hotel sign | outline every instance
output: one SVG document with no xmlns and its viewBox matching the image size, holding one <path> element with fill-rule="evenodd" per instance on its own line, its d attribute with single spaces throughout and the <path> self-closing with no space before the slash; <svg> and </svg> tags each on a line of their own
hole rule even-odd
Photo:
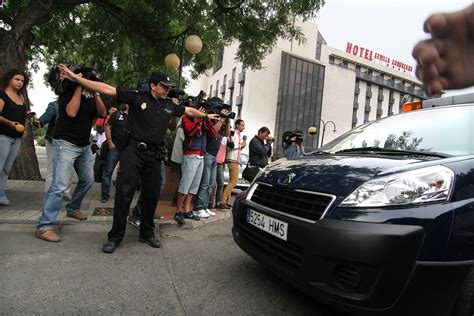
<svg viewBox="0 0 474 316">
<path fill-rule="evenodd" d="M 401 70 L 405 72 L 413 72 L 413 67 L 397 60 L 391 58 L 358 45 L 348 42 L 347 43 L 346 48 L 346 52 L 359 57 L 382 64 L 383 65 Z"/>
</svg>

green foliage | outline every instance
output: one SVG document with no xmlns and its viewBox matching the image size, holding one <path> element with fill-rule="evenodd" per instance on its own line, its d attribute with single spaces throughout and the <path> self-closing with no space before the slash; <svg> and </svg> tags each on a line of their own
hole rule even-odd
<svg viewBox="0 0 474 316">
<path fill-rule="evenodd" d="M 34 139 L 37 141 L 37 145 L 43 147 L 45 146 L 46 140 L 44 136 L 44 135 L 40 136 L 39 136 Z"/>
<path fill-rule="evenodd" d="M 38 146 L 45 146 L 45 136 L 47 129 L 47 125 L 40 128 L 34 129 L 33 132 L 33 136 L 36 141 Z"/>
<path fill-rule="evenodd" d="M 119 86 L 135 87 L 139 79 L 146 79 L 148 72 L 160 70 L 165 71 L 164 58 L 167 54 L 173 52 L 179 55 L 183 34 L 195 34 L 201 37 L 204 45 L 202 51 L 194 56 L 185 52 L 183 65 L 194 65 L 193 78 L 211 68 L 218 52 L 224 46 L 236 40 L 241 44 L 236 57 L 247 66 L 254 69 L 261 68 L 261 61 L 271 50 L 278 37 L 293 38 L 299 41 L 304 41 L 303 32 L 293 24 L 296 18 L 306 20 L 314 17 L 324 2 L 323 0 L 264 1 L 242 0 L 202 0 L 188 1 L 166 0 L 116 0 L 84 1 L 82 5 L 67 4 L 71 1 L 53 0 L 47 23 L 37 23 L 33 30 L 34 40 L 27 59 L 39 61 L 41 55 L 50 68 L 61 62 L 75 62 L 96 68 L 101 74 L 104 81 Z M 0 12 L 13 20 L 29 7 L 34 6 L 30 0 L 9 1 Z M 170 75 L 176 80 L 178 73 L 175 69 Z"/>
<path fill-rule="evenodd" d="M 404 131 L 403 130 L 402 135 L 398 136 L 395 134 L 390 134 L 387 138 L 385 142 L 384 148 L 386 148 L 400 150 L 414 151 L 420 145 L 423 140 L 423 138 L 410 138 L 413 133 L 412 131 Z"/>
</svg>

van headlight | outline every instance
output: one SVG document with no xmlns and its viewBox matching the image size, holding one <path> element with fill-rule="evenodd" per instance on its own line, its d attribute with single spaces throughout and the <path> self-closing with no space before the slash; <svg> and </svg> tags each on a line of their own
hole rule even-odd
<svg viewBox="0 0 474 316">
<path fill-rule="evenodd" d="M 450 169 L 439 164 L 438 166 L 428 167 L 383 177 L 366 182 L 360 186 L 345 199 L 340 205 L 340 207 L 374 207 L 424 203 L 429 202 L 446 200 L 450 197 L 454 181 L 454 172 Z"/>
</svg>

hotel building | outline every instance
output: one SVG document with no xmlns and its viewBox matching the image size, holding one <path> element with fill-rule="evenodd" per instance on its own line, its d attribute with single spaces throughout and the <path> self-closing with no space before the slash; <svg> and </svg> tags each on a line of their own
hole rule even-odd
<svg viewBox="0 0 474 316">
<path fill-rule="evenodd" d="M 232 106 L 232 110 L 247 123 L 245 133 L 250 140 L 262 126 L 268 127 L 275 138 L 274 155 L 281 156 L 281 135 L 288 130 L 300 129 L 304 134 L 304 143 L 306 150 L 315 149 L 351 129 L 366 122 L 399 113 L 402 104 L 408 100 L 423 100 L 429 98 L 422 90 L 421 82 L 411 75 L 412 67 L 352 43 L 347 43 L 346 52 L 328 46 L 318 30 L 318 26 L 311 22 L 299 23 L 307 40 L 304 44 L 293 41 L 279 39 L 270 54 L 262 61 L 263 69 L 254 71 L 245 68 L 240 62 L 236 62 L 235 57 L 238 45 L 235 43 L 225 48 L 214 69 L 204 76 L 200 77 L 194 87 L 206 92 L 208 97 L 217 96 Z M 308 127 L 317 127 L 317 134 L 312 136 L 307 133 Z"/>
</svg>

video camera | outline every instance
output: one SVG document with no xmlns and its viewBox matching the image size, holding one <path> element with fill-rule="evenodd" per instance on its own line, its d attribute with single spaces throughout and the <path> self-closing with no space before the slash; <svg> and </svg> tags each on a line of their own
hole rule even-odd
<svg viewBox="0 0 474 316">
<path fill-rule="evenodd" d="M 168 98 L 174 98 L 179 99 L 183 96 L 185 95 L 185 91 L 174 88 L 171 88 L 168 93 Z M 144 81 L 140 81 L 137 86 L 137 90 L 149 93 L 150 91 L 150 85 L 149 83 Z"/>
<path fill-rule="evenodd" d="M 297 129 L 296 129 L 292 131 L 285 131 L 283 134 L 282 140 L 282 144 L 284 148 L 287 146 L 291 145 L 292 141 L 292 138 L 296 138 L 295 143 L 299 145 L 301 145 L 303 141 L 303 132 Z"/>
<path fill-rule="evenodd" d="M 202 89 L 199 94 L 195 98 L 195 103 L 196 108 L 203 107 L 206 111 L 206 113 L 211 114 L 218 114 L 222 117 L 226 118 L 235 119 L 236 113 L 231 111 L 231 106 L 223 102 L 220 98 L 216 97 L 212 97 L 205 100 L 206 94 Z M 221 113 L 222 110 L 226 110 L 230 112 L 226 114 Z"/>
<path fill-rule="evenodd" d="M 57 95 L 69 92 L 70 93 L 74 91 L 78 84 L 67 79 L 61 76 L 59 70 L 55 67 L 49 74 L 48 78 L 48 82 L 54 90 Z M 76 74 L 81 73 L 83 78 L 94 81 L 100 81 L 99 76 L 96 70 L 92 68 L 72 63 L 66 63 L 67 68 Z"/>
<path fill-rule="evenodd" d="M 183 90 L 175 89 L 177 88 L 173 88 L 169 90 L 168 95 L 169 98 L 174 98 L 179 99 L 186 94 L 185 93 Z"/>
</svg>

